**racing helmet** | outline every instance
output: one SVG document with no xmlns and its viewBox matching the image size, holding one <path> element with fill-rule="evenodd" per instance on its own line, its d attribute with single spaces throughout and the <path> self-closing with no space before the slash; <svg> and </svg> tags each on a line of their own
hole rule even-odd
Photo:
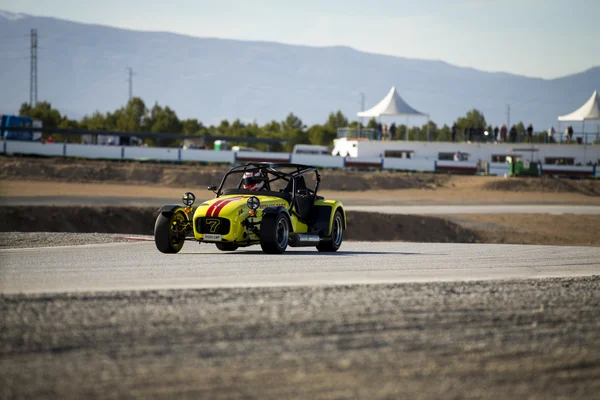
<svg viewBox="0 0 600 400">
<path fill-rule="evenodd" d="M 266 182 L 263 180 L 265 177 L 259 170 L 255 172 L 245 172 L 243 175 L 243 188 L 254 191 L 258 191 L 264 188 Z M 256 179 L 261 177 L 262 179 Z"/>
</svg>

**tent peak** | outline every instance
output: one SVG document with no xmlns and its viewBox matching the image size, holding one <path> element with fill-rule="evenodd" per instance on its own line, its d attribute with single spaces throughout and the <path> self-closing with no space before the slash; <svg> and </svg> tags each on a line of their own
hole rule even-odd
<svg viewBox="0 0 600 400">
<path fill-rule="evenodd" d="M 558 117 L 558 121 L 575 121 L 596 120 L 600 120 L 600 97 L 595 89 L 592 95 L 581 107 L 574 111 L 568 114 L 564 115 Z"/>
<path fill-rule="evenodd" d="M 429 116 L 413 108 L 404 101 L 398 93 L 395 86 L 392 87 L 385 97 L 376 105 L 369 110 L 358 112 L 356 116 L 363 117 L 397 116 Z"/>
</svg>

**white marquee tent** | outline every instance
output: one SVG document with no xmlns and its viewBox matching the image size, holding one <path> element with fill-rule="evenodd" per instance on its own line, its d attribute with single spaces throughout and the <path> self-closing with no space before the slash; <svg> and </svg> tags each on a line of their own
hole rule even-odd
<svg viewBox="0 0 600 400">
<path fill-rule="evenodd" d="M 386 96 L 375 106 L 365 111 L 358 112 L 357 117 L 375 117 L 377 118 L 383 116 L 406 116 L 407 118 L 413 116 L 425 117 L 429 120 L 429 115 L 421 112 L 413 108 L 404 101 L 397 92 L 396 88 L 393 86 Z"/>
<path fill-rule="evenodd" d="M 568 114 L 564 115 L 558 117 L 558 121 L 559 133 L 560 131 L 560 121 L 582 121 L 582 132 L 585 133 L 585 121 L 600 121 L 600 96 L 596 89 L 592 95 L 585 104 L 584 104 L 578 109 Z"/>
</svg>

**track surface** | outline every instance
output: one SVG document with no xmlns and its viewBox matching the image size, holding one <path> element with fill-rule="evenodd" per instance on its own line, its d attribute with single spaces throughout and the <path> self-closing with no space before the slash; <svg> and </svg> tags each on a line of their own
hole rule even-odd
<svg viewBox="0 0 600 400">
<path fill-rule="evenodd" d="M 585 247 L 531 246 L 470 244 L 440 244 L 385 242 L 345 242 L 339 252 L 330 254 L 317 252 L 314 248 L 289 249 L 284 255 L 266 255 L 256 246 L 230 253 L 219 252 L 213 245 L 188 242 L 178 255 L 165 255 L 158 252 L 151 240 L 134 242 L 47 248 L 12 249 L 0 251 L 0 293 L 28 293 L 138 289 L 295 286 L 446 281 L 583 276 L 600 274 L 600 248 Z"/>
</svg>

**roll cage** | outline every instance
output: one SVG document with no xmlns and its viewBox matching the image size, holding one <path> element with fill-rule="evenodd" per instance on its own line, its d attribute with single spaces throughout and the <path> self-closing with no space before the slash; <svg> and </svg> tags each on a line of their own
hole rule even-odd
<svg viewBox="0 0 600 400">
<path fill-rule="evenodd" d="M 250 162 L 252 163 L 243 164 L 232 168 L 224 175 L 218 188 L 211 187 L 215 193 L 217 198 L 223 195 L 238 194 L 249 194 L 268 195 L 283 198 L 289 202 L 289 211 L 292 212 L 292 208 L 296 205 L 297 214 L 303 220 L 308 220 L 312 209 L 312 205 L 316 199 L 321 177 L 318 171 L 315 167 L 300 164 L 284 163 L 268 163 Z M 266 190 L 255 192 L 242 188 L 243 180 L 243 175 L 247 172 L 260 172 L 266 176 L 265 181 Z M 240 179 L 236 189 L 224 189 L 225 183 L 230 176 L 236 174 L 240 174 Z M 316 183 L 314 189 L 309 189 L 306 185 L 303 175 L 315 172 L 315 179 Z M 286 188 L 279 191 L 271 191 L 271 183 L 278 181 L 286 181 Z"/>
</svg>

